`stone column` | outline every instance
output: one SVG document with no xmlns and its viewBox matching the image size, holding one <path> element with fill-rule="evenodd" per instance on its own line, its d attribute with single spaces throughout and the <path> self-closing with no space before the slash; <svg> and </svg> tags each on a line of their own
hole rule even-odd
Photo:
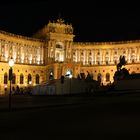
<svg viewBox="0 0 140 140">
<path fill-rule="evenodd" d="M 9 48 L 8 46 L 8 42 L 5 42 L 4 49 L 4 57 L 5 55 L 4 61 L 8 61 L 8 54 L 9 56 L 8 52 Z"/>
<path fill-rule="evenodd" d="M 41 46 L 40 55 L 40 64 L 43 64 L 43 46 Z"/>
<path fill-rule="evenodd" d="M 105 49 L 102 49 L 102 64 L 104 64 L 104 63 L 105 57 L 104 59 L 105 55 Z"/>
<path fill-rule="evenodd" d="M 16 53 L 17 51 L 16 56 L 17 54 L 16 58 L 16 62 L 19 63 L 19 44 L 16 44 Z"/>
<path fill-rule="evenodd" d="M 75 62 L 77 62 L 77 50 L 75 50 Z"/>
<path fill-rule="evenodd" d="M 91 63 L 93 66 L 93 49 L 91 49 Z"/>
<path fill-rule="evenodd" d="M 118 54 L 117 52 L 118 56 L 118 62 L 121 54 L 121 48 L 118 48 Z"/>
<path fill-rule="evenodd" d="M 52 45 L 53 49 L 53 61 L 55 61 L 55 54 L 56 42 L 54 40 L 52 43 L 53 47 Z"/>
<path fill-rule="evenodd" d="M 130 48 L 130 64 L 132 61 L 132 48 Z"/>
<path fill-rule="evenodd" d="M 16 61 L 16 52 L 17 54 L 15 47 L 15 43 L 12 44 L 12 48 L 13 52 L 12 50 L 12 56 L 15 61 Z"/>
<path fill-rule="evenodd" d="M 34 65 L 35 61 L 35 48 L 36 47 L 32 46 L 32 62 Z"/>
<path fill-rule="evenodd" d="M 130 48 L 127 48 L 127 61 L 129 64 L 130 60 Z"/>
<path fill-rule="evenodd" d="M 84 55 L 85 53 L 84 58 L 85 65 L 88 65 L 88 56 L 89 58 L 88 53 L 88 49 L 84 50 Z"/>
<path fill-rule="evenodd" d="M 72 48 L 72 41 L 70 41 L 69 46 L 69 58 L 71 61 L 71 54 L 72 50 L 71 52 Z"/>
<path fill-rule="evenodd" d="M 125 52 L 126 55 L 125 59 L 127 62 L 128 56 L 128 48 L 125 49 L 126 53 Z"/>
<path fill-rule="evenodd" d="M 139 63 L 140 61 L 140 47 L 138 47 L 138 52 L 137 59 Z"/>
<path fill-rule="evenodd" d="M 111 64 L 111 57 L 112 53 L 110 48 L 109 50 L 109 55 L 108 53 L 109 58 L 108 59 L 108 63 Z"/>
<path fill-rule="evenodd" d="M 136 62 L 139 62 L 139 54 L 138 51 L 139 53 L 139 48 L 137 46 L 136 48 Z"/>
<path fill-rule="evenodd" d="M 39 46 L 37 46 L 37 64 L 40 64 L 40 59 L 41 55 L 40 57 L 41 53 L 41 47 Z"/>
<path fill-rule="evenodd" d="M 10 54 L 13 58 L 13 47 L 14 43 L 12 41 L 10 44 Z"/>
<path fill-rule="evenodd" d="M 79 49 L 79 61 L 81 64 L 81 49 Z"/>
<path fill-rule="evenodd" d="M 5 52 L 4 48 L 5 49 L 4 45 L 5 47 L 5 41 L 3 40 L 1 44 L 1 60 L 4 61 Z"/>
<path fill-rule="evenodd" d="M 22 50 L 22 44 L 20 44 L 19 47 L 19 62 L 21 63 Z"/>
<path fill-rule="evenodd" d="M 101 65 L 101 49 L 99 49 L 99 55 L 100 53 L 99 57 L 99 61 Z"/>
<path fill-rule="evenodd" d="M 50 60 L 51 54 L 51 41 L 48 41 L 48 57 Z"/>
<path fill-rule="evenodd" d="M 80 60 L 80 56 L 79 53 L 80 55 L 80 50 L 78 48 L 77 53 L 77 62 L 81 61 Z"/>
<path fill-rule="evenodd" d="M 28 57 L 28 46 L 26 44 L 25 49 L 25 63 L 27 63 Z M 35 57 L 35 59 L 36 59 L 36 58 Z"/>
<path fill-rule="evenodd" d="M 100 54 L 100 66 L 102 63 L 102 49 L 99 50 Z"/>
<path fill-rule="evenodd" d="M 95 62 L 95 50 L 93 48 L 92 53 L 92 63 L 94 66 Z"/>
<path fill-rule="evenodd" d="M 109 63 L 113 64 L 114 51 L 114 49 L 111 49 L 111 62 Z"/>
<path fill-rule="evenodd" d="M 94 53 L 95 51 L 94 56 L 95 63 L 94 61 L 95 66 L 97 63 L 97 50 L 95 49 Z"/>
</svg>

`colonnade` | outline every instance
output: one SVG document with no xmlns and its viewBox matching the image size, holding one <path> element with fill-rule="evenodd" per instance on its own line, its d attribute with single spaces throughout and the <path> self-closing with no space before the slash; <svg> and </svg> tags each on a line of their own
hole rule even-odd
<svg viewBox="0 0 140 140">
<path fill-rule="evenodd" d="M 102 65 L 115 64 L 119 62 L 119 58 L 122 54 L 123 57 L 124 55 L 127 62 L 128 63 L 139 63 L 140 61 L 140 47 L 129 47 L 127 48 L 118 48 L 102 49 L 103 48 L 99 49 L 85 49 L 87 48 L 83 49 L 73 49 L 73 62 L 79 62 L 83 64 L 84 65 Z"/>
<path fill-rule="evenodd" d="M 8 41 L 4 40 L 0 40 L 0 61 L 8 61 L 9 57 L 13 57 L 13 58 L 15 62 L 15 63 L 30 64 L 43 64 L 44 62 L 44 56 L 43 45 L 41 46 L 33 46 L 29 44 L 25 44 Z"/>
</svg>

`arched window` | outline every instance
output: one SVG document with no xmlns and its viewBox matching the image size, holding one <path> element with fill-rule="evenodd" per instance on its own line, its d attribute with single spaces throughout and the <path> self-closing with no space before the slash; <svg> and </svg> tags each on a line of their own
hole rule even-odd
<svg viewBox="0 0 140 140">
<path fill-rule="evenodd" d="M 98 73 L 97 78 L 97 79 L 100 84 L 102 80 L 102 76 L 101 73 Z"/>
<path fill-rule="evenodd" d="M 114 63 L 117 64 L 118 58 L 118 56 L 116 54 L 114 57 Z"/>
<path fill-rule="evenodd" d="M 135 63 L 135 58 L 136 58 L 134 53 L 132 56 L 132 63 Z"/>
<path fill-rule="evenodd" d="M 12 80 L 12 84 L 16 84 L 16 76 L 13 72 L 13 74 L 12 77 L 13 75 Z"/>
<path fill-rule="evenodd" d="M 24 78 L 23 74 L 20 74 L 20 84 L 23 84 Z"/>
<path fill-rule="evenodd" d="M 51 71 L 49 75 L 49 80 L 53 80 L 54 78 L 53 72 Z"/>
<path fill-rule="evenodd" d="M 39 76 L 40 75 L 36 74 L 36 84 L 39 84 Z"/>
<path fill-rule="evenodd" d="M 131 74 L 135 74 L 137 72 L 133 71 L 132 72 Z"/>
<path fill-rule="evenodd" d="M 100 56 L 98 56 L 96 61 L 99 66 L 100 64 Z"/>
<path fill-rule="evenodd" d="M 71 69 L 67 69 L 65 76 L 68 78 L 72 78 L 72 70 Z"/>
<path fill-rule="evenodd" d="M 110 74 L 108 73 L 106 73 L 106 82 L 109 82 L 110 80 Z"/>
<path fill-rule="evenodd" d="M 31 84 L 32 82 L 32 78 L 31 74 L 28 74 L 28 84 Z"/>
<path fill-rule="evenodd" d="M 6 72 L 4 75 L 4 84 L 7 84 L 8 82 L 8 76 Z"/>
</svg>

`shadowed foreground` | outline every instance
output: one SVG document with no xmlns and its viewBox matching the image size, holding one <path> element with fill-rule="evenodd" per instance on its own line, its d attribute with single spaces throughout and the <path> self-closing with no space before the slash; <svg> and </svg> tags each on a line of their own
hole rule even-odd
<svg viewBox="0 0 140 140">
<path fill-rule="evenodd" d="M 13 112 L 1 111 L 0 116 L 0 133 L 1 139 L 19 139 L 17 140 L 28 139 L 62 139 L 68 140 L 77 139 L 103 139 L 107 138 L 116 139 L 121 139 L 134 138 L 139 136 L 140 124 L 140 94 L 127 94 L 119 96 L 95 97 L 93 96 L 81 96 L 73 97 L 75 96 L 65 97 L 38 97 L 38 99 L 35 97 L 29 97 L 30 102 L 34 103 L 38 100 L 42 101 L 51 101 L 52 105 L 51 105 L 47 106 L 47 102 L 46 102 L 46 106 L 42 106 L 42 108 L 18 109 L 13 109 Z M 60 105 L 53 105 L 57 102 Z M 20 97 L 17 97 L 19 101 Z"/>
</svg>

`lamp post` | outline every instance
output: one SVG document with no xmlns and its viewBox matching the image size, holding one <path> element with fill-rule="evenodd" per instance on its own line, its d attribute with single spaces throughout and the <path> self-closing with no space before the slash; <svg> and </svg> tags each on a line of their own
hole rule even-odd
<svg viewBox="0 0 140 140">
<path fill-rule="evenodd" d="M 11 111 L 11 97 L 12 95 L 11 84 L 13 76 L 13 69 L 12 68 L 14 64 L 14 59 L 11 57 L 9 60 L 9 67 L 10 65 L 9 71 L 9 75 L 10 87 L 9 100 L 9 111 Z"/>
<path fill-rule="evenodd" d="M 70 95 L 71 93 L 71 81 L 72 75 L 71 74 L 69 75 L 70 81 Z"/>
</svg>

